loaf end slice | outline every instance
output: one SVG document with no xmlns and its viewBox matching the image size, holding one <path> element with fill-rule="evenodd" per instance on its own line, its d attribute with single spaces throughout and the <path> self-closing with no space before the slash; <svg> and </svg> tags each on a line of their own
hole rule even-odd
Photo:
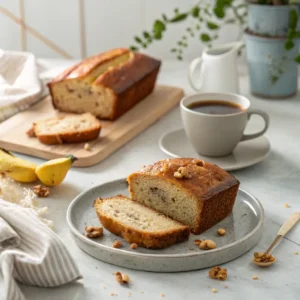
<svg viewBox="0 0 300 300">
<path fill-rule="evenodd" d="M 89 113 L 78 115 L 72 115 L 56 117 L 44 120 L 37 121 L 33 125 L 33 129 L 34 135 L 38 138 L 40 142 L 51 145 L 52 144 L 75 143 L 90 141 L 96 139 L 99 135 L 101 128 L 100 121 L 96 117 Z"/>
<path fill-rule="evenodd" d="M 122 195 L 119 195 L 114 197 L 104 199 L 98 198 L 94 203 L 94 207 L 101 223 L 107 230 L 117 235 L 121 236 L 129 243 L 135 243 L 140 246 L 147 248 L 151 248 L 155 249 L 164 248 L 179 242 L 187 240 L 189 236 L 189 228 L 169 218 L 126 197 Z"/>
</svg>

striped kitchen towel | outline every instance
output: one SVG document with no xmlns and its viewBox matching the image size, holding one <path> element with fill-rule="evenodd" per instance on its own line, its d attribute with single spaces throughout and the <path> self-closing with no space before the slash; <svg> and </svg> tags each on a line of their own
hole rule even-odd
<svg viewBox="0 0 300 300">
<path fill-rule="evenodd" d="M 29 285 L 44 287 L 53 287 L 68 283 L 82 278 L 82 277 L 73 259 L 59 237 L 46 225 L 41 221 L 33 210 L 28 208 L 24 208 L 12 203 L 0 199 L 0 285 L 0 296 L 4 296 L 4 300 L 26 300 L 17 283 L 18 282 Z"/>
</svg>

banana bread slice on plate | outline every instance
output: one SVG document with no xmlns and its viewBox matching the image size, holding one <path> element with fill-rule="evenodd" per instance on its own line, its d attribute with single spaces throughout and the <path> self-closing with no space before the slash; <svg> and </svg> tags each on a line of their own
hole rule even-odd
<svg viewBox="0 0 300 300">
<path fill-rule="evenodd" d="M 98 198 L 94 203 L 94 207 L 102 225 L 109 231 L 124 238 L 127 242 L 136 244 L 146 248 L 164 248 L 176 243 L 187 240 L 189 236 L 189 227 L 181 224 L 157 212 L 122 195 L 119 195 L 114 197 L 104 199 Z"/>
<path fill-rule="evenodd" d="M 129 189 L 131 199 L 156 210 L 190 227 L 192 233 L 198 234 L 203 232 L 218 223 L 230 214 L 234 205 L 239 186 L 239 181 L 233 176 L 222 169 L 215 165 L 198 159 L 188 158 L 176 158 L 174 159 L 162 160 L 145 167 L 140 171 L 132 174 L 128 177 Z"/>
</svg>

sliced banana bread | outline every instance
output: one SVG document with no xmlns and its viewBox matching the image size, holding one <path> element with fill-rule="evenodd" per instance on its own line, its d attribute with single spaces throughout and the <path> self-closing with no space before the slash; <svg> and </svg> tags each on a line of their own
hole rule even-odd
<svg viewBox="0 0 300 300">
<path fill-rule="evenodd" d="M 72 115 L 57 117 L 52 118 L 44 120 L 40 120 L 33 123 L 32 131 L 27 133 L 36 136 L 39 140 L 41 142 L 45 144 L 52 144 L 75 143 L 88 141 L 98 138 L 101 128 L 100 121 L 96 117 L 89 113 L 78 115 Z"/>
<path fill-rule="evenodd" d="M 127 49 L 122 48 L 118 48 L 85 59 L 78 64 L 69 68 L 60 75 L 55 78 L 48 84 L 54 107 L 60 111 L 78 113 L 90 112 L 102 119 L 116 119 L 152 92 L 160 66 L 160 61 L 145 55 L 139 53 L 135 53 Z"/>
<path fill-rule="evenodd" d="M 186 158 L 178 158 L 172 159 L 162 160 L 143 168 L 141 171 L 131 174 L 128 178 L 129 188 L 131 199 L 163 213 L 171 218 L 189 226 L 193 233 L 198 234 L 208 229 L 226 217 L 231 213 L 239 187 L 239 182 L 236 178 L 217 166 L 198 159 Z"/>
<path fill-rule="evenodd" d="M 127 242 L 132 243 L 148 248 L 164 248 L 171 245 L 188 239 L 189 235 L 189 228 L 169 218 L 122 195 L 119 195 L 114 197 L 103 199 L 98 198 L 94 203 L 94 207 L 102 225 L 109 231 L 117 235 L 124 237 Z"/>
</svg>

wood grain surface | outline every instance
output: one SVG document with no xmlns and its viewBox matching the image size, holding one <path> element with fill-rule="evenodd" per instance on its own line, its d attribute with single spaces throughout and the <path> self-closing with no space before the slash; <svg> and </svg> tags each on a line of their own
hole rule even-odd
<svg viewBox="0 0 300 300">
<path fill-rule="evenodd" d="M 91 148 L 90 152 L 84 149 L 84 143 L 56 145 L 45 145 L 41 143 L 35 138 L 31 138 L 27 136 L 26 132 L 31 126 L 34 121 L 44 119 L 58 115 L 66 115 L 55 110 L 52 105 L 50 95 L 37 104 L 26 111 L 21 112 L 5 121 L 0 124 L 0 147 L 13 151 L 45 159 L 51 159 L 61 157 L 71 153 L 79 159 L 74 164 L 74 166 L 81 167 L 85 167 L 97 164 L 138 134 L 159 119 L 178 104 L 183 95 L 183 90 L 175 87 L 157 85 L 153 93 L 146 98 L 121 117 L 115 121 L 101 121 L 102 127 L 99 137 L 95 140 L 89 142 Z"/>
</svg>

